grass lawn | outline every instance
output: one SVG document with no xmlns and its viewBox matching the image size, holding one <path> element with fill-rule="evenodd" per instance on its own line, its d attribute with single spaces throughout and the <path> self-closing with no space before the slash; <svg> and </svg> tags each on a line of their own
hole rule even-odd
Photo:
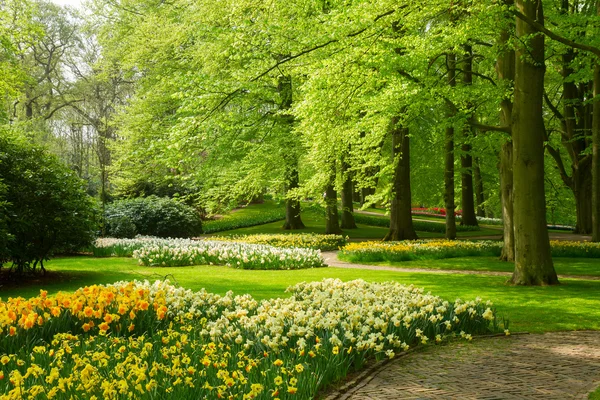
<svg viewBox="0 0 600 400">
<path fill-rule="evenodd" d="M 537 332 L 563 330 L 600 329 L 600 281 L 589 281 L 574 279 L 563 279 L 561 285 L 554 287 L 513 287 L 505 284 L 506 277 L 466 275 L 444 275 L 332 268 L 289 271 L 264 271 L 236 270 L 225 267 L 209 266 L 186 267 L 162 269 L 136 266 L 136 260 L 125 258 L 70 257 L 57 259 L 47 263 L 48 270 L 62 274 L 52 282 L 33 284 L 16 288 L 3 287 L 0 294 L 4 298 L 11 296 L 36 296 L 42 287 L 52 294 L 60 290 L 71 291 L 86 285 L 114 282 L 120 280 L 145 279 L 153 280 L 168 277 L 184 287 L 196 290 L 203 288 L 216 293 L 224 293 L 230 289 L 237 294 L 249 293 L 258 299 L 287 296 L 284 291 L 287 286 L 303 281 L 313 281 L 325 278 L 337 278 L 348 280 L 360 278 L 370 281 L 387 281 L 392 280 L 421 287 L 448 300 L 460 299 L 472 299 L 476 297 L 492 300 L 497 306 L 499 314 L 510 318 L 510 330 Z"/>
<path fill-rule="evenodd" d="M 218 235 L 217 236 L 260 234 L 305 233 L 316 233 L 323 234 L 325 231 L 325 221 L 324 216 L 312 211 L 302 212 L 302 219 L 306 227 L 300 230 L 288 231 L 282 229 L 283 222 L 279 221 L 266 224 L 214 233 L 206 236 Z M 358 229 L 347 229 L 343 231 L 343 235 L 348 236 L 352 239 L 365 239 L 380 240 L 387 234 L 388 228 L 358 224 Z M 479 231 L 458 232 L 458 237 L 463 238 L 480 236 L 497 235 L 500 237 L 502 231 L 491 229 L 487 229 L 483 228 Z M 417 232 L 420 238 L 444 238 L 444 233 L 421 232 Z M 260 204 L 238 210 L 235 212 L 250 212 L 254 206 L 265 206 L 265 204 Z"/>
<path fill-rule="evenodd" d="M 441 270 L 489 271 L 510 272 L 514 271 L 514 264 L 505 262 L 499 261 L 497 257 L 461 257 L 436 260 L 420 260 L 397 262 L 361 262 L 361 264 L 388 266 L 403 268 L 419 268 Z M 591 258 L 559 258 L 557 257 L 553 259 L 555 268 L 559 275 L 577 275 L 600 276 L 600 260 Z"/>
<path fill-rule="evenodd" d="M 594 392 L 590 393 L 588 399 L 591 400 L 600 400 L 600 387 L 598 387 Z"/>
</svg>

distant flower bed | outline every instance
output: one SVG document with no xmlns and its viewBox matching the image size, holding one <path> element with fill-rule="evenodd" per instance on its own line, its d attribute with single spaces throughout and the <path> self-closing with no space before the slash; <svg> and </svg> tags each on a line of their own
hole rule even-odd
<svg viewBox="0 0 600 400">
<path fill-rule="evenodd" d="M 256 215 L 245 215 L 241 216 L 234 213 L 226 216 L 221 219 L 204 221 L 203 228 L 204 233 L 213 233 L 260 225 L 283 220 L 285 219 L 285 210 L 281 208 L 277 208 L 269 211 L 264 211 Z"/>
<path fill-rule="evenodd" d="M 492 241 L 475 241 L 426 240 L 419 241 L 383 242 L 367 242 L 351 243 L 345 246 L 338 254 L 339 258 L 345 260 L 353 262 L 404 261 L 423 259 L 438 259 L 475 256 L 499 256 L 502 248 L 502 242 Z"/>
<path fill-rule="evenodd" d="M 578 258 L 576 257 L 589 258 L 600 258 L 600 243 L 589 242 L 561 241 L 554 240 L 550 241 L 552 252 L 552 256 L 557 257 L 571 257 Z"/>
<path fill-rule="evenodd" d="M 447 213 L 445 208 L 435 207 L 414 207 L 410 210 L 413 214 L 432 215 L 438 215 L 445 216 Z M 460 215 L 462 211 L 459 210 L 454 212 L 454 215 Z"/>
<path fill-rule="evenodd" d="M 241 242 L 247 243 L 271 245 L 277 247 L 288 247 L 307 248 L 324 251 L 337 250 L 347 244 L 347 238 L 340 235 L 329 235 L 306 233 L 301 234 L 264 234 L 246 235 L 224 236 L 221 237 L 217 236 L 210 237 L 211 241 Z"/>
<path fill-rule="evenodd" d="M 326 266 L 319 250 L 315 250 L 307 248 L 279 248 L 274 246 L 223 241 L 178 239 L 166 239 L 150 237 L 138 237 L 134 239 L 116 239 L 106 238 L 97 240 L 94 249 L 94 254 L 98 256 L 131 256 L 138 260 L 139 264 L 147 266 L 169 267 L 199 265 L 223 265 L 245 269 L 298 269 L 320 267 Z"/>
<path fill-rule="evenodd" d="M 367 225 L 385 227 L 389 227 L 390 223 L 390 217 L 381 217 L 356 213 L 354 215 L 356 223 Z M 444 223 L 439 222 L 417 220 L 413 220 L 413 226 L 416 231 L 440 233 L 444 233 L 446 228 Z M 471 231 L 477 231 L 481 229 L 477 226 L 467 226 L 457 225 L 456 227 L 458 232 Z"/>
<path fill-rule="evenodd" d="M 231 293 L 221 296 L 204 291 L 194 292 L 173 286 L 166 282 L 120 282 L 112 285 L 85 287 L 72 294 L 61 294 L 51 297 L 42 292 L 39 297 L 0 302 L 0 327 L 5 333 L 0 338 L 0 394 L 10 399 L 33 398 L 101 398 L 272 399 L 313 399 L 318 390 L 345 376 L 348 372 L 361 368 L 367 359 L 391 357 L 418 343 L 438 343 L 448 336 L 458 335 L 468 340 L 474 335 L 500 331 L 493 304 L 479 300 L 447 302 L 420 289 L 395 283 L 368 283 L 360 280 L 343 283 L 339 280 L 328 279 L 320 282 L 302 283 L 288 289 L 290 298 L 256 301 L 250 295 L 235 296 Z"/>
<path fill-rule="evenodd" d="M 387 261 L 394 262 L 424 259 L 438 259 L 462 257 L 491 256 L 499 256 L 504 242 L 496 241 L 421 240 L 419 241 L 384 242 L 361 242 L 348 244 L 337 254 L 340 259 L 352 262 L 374 262 Z M 552 257 L 577 257 L 600 258 L 600 243 L 564 241 L 550 241 Z"/>
</svg>

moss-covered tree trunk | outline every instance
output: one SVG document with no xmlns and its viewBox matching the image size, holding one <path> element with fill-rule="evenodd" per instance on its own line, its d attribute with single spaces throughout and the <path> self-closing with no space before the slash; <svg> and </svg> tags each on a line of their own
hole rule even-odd
<svg viewBox="0 0 600 400">
<path fill-rule="evenodd" d="M 341 167 L 341 172 L 343 181 L 341 197 L 342 205 L 341 228 L 344 229 L 356 229 L 357 227 L 353 215 L 353 199 L 354 193 L 352 179 L 352 174 L 349 170 L 349 164 L 342 158 Z"/>
<path fill-rule="evenodd" d="M 337 203 L 337 193 L 334 186 L 335 174 L 332 174 L 330 181 L 327 185 L 325 191 L 326 213 L 326 227 L 325 234 L 341 234 L 342 232 L 339 223 L 339 219 Z"/>
<path fill-rule="evenodd" d="M 461 204 L 462 212 L 461 225 L 478 226 L 476 215 L 474 197 L 473 174 L 473 165 L 472 148 L 469 142 L 474 133 L 471 124 L 467 124 L 464 130 L 464 142 L 461 147 L 462 152 L 461 157 Z M 473 62 L 473 54 L 471 45 L 465 45 L 464 50 L 462 68 L 462 83 L 466 86 L 472 86 L 473 82 L 473 76 L 472 72 Z M 471 121 L 475 118 L 471 116 Z"/>
<path fill-rule="evenodd" d="M 456 219 L 454 211 L 456 207 L 455 202 L 455 184 L 454 180 L 455 170 L 454 164 L 455 160 L 454 151 L 454 127 L 449 125 L 445 130 L 445 147 L 444 162 L 445 166 L 444 173 L 444 201 L 446 213 L 445 223 L 446 227 L 445 235 L 446 239 L 456 239 Z M 456 86 L 455 67 L 456 61 L 455 54 L 451 53 L 447 55 L 446 62 L 448 71 L 447 76 L 448 84 L 452 87 Z M 446 114 L 448 119 L 452 118 L 454 114 L 452 107 L 448 103 Z"/>
<path fill-rule="evenodd" d="M 594 70 L 594 96 L 593 111 L 592 134 L 592 221 L 592 241 L 596 242 L 600 242 L 600 63 L 597 59 Z M 598 14 L 600 17 L 600 1 L 597 2 L 598 10 Z"/>
<path fill-rule="evenodd" d="M 514 238 L 513 205 L 513 149 L 512 140 L 509 138 L 503 145 L 500 151 L 499 160 L 501 203 L 503 226 L 503 246 L 500 259 L 509 262 L 514 262 L 515 256 Z M 510 43 L 512 29 L 508 27 L 500 32 L 498 43 L 500 50 L 496 65 L 496 69 L 499 81 L 506 87 L 510 87 L 515 77 L 515 53 Z M 509 127 L 512 123 L 512 114 L 513 104 L 510 97 L 507 93 L 501 101 L 500 125 Z M 504 0 L 504 4 L 509 7 L 514 6 L 514 0 Z"/>
<path fill-rule="evenodd" d="M 299 187 L 298 157 L 295 153 L 295 149 L 291 148 L 286 150 L 287 152 L 284 157 L 285 163 L 285 172 L 286 214 L 286 219 L 282 229 L 289 230 L 296 230 L 305 228 L 301 218 L 301 209 L 299 200 L 292 195 L 294 190 Z M 294 117 L 286 111 L 291 109 L 293 96 L 292 82 L 291 77 L 282 75 L 279 79 L 278 88 L 281 98 L 280 108 L 284 112 L 281 118 L 281 123 L 285 125 L 289 130 L 289 134 L 292 135 L 292 130 L 294 122 Z"/>
<path fill-rule="evenodd" d="M 390 229 L 383 241 L 413 240 L 418 238 L 413 226 L 411 210 L 410 164 L 410 138 L 408 134 L 408 128 L 399 125 L 399 118 L 394 118 L 391 125 L 392 135 L 392 143 L 395 167 L 393 181 L 390 217 Z"/>
<path fill-rule="evenodd" d="M 500 179 L 501 201 L 503 228 L 503 246 L 500 259 L 504 261 L 511 262 L 515 262 L 515 244 L 513 215 L 513 172 L 512 168 L 513 148 L 511 141 L 507 141 L 502 147 L 500 153 Z"/>
<path fill-rule="evenodd" d="M 516 58 L 512 133 L 513 139 L 513 190 L 515 245 L 515 269 L 511 281 L 518 285 L 543 285 L 558 284 L 558 279 L 553 266 L 547 229 L 544 184 L 544 125 L 542 109 L 545 67 L 544 54 L 544 36 L 537 34 L 536 30 L 522 20 L 516 19 L 516 35 L 521 44 L 517 47 Z M 544 23 L 542 0 L 516 0 L 517 9 L 526 16 L 542 24 Z"/>
<path fill-rule="evenodd" d="M 285 222 L 282 229 L 289 230 L 296 230 L 306 228 L 301 218 L 301 207 L 298 199 L 291 197 L 287 197 L 285 202 L 286 216 Z M 288 169 L 286 178 L 286 193 L 290 193 L 299 187 L 299 181 L 298 170 L 296 166 L 289 166 Z"/>
<path fill-rule="evenodd" d="M 475 188 L 476 209 L 476 213 L 478 217 L 486 217 L 486 213 L 484 204 L 485 200 L 484 188 L 483 181 L 481 173 L 480 164 L 479 158 L 474 158 L 473 173 Z"/>
</svg>

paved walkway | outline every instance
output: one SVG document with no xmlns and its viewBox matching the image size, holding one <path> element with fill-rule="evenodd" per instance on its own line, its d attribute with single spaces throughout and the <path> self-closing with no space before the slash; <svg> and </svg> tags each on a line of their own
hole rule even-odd
<svg viewBox="0 0 600 400">
<path fill-rule="evenodd" d="M 461 399 L 587 399 L 587 394 L 600 385 L 600 331 L 579 331 L 476 339 L 472 342 L 457 341 L 443 346 L 428 346 L 390 361 L 379 363 L 369 370 L 363 372 L 339 390 L 328 395 L 326 400 Z M 328 265 L 343 268 L 348 268 L 443 274 L 470 274 L 510 276 L 510 272 L 448 270 L 388 267 L 348 263 L 337 259 L 337 252 L 331 251 L 322 253 Z M 562 275 L 558 277 L 598 280 L 598 276 L 576 276 Z"/>
<path fill-rule="evenodd" d="M 600 384 L 600 332 L 582 331 L 578 332 L 565 332 L 476 339 L 472 342 L 456 341 L 446 345 L 438 346 L 431 345 L 392 360 L 378 364 L 338 391 L 328 394 L 326 400 L 365 400 L 420 399 L 542 399 L 550 400 L 583 399 Z"/>
</svg>

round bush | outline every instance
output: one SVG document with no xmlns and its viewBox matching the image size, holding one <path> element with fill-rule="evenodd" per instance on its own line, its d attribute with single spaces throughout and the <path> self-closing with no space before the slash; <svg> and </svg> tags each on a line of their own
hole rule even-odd
<svg viewBox="0 0 600 400">
<path fill-rule="evenodd" d="M 124 238 L 130 238 L 137 234 L 164 237 L 192 237 L 202 233 L 202 222 L 199 215 L 195 209 L 173 199 L 154 196 L 149 197 L 120 200 L 113 203 L 107 207 L 105 216 L 106 226 L 106 234 L 113 237 Z"/>
<path fill-rule="evenodd" d="M 4 263 L 12 263 L 12 273 L 35 272 L 38 265 L 44 271 L 43 262 L 55 253 L 82 249 L 90 245 L 95 237 L 97 216 L 95 202 L 85 193 L 83 181 L 55 157 L 47 154 L 40 148 L 9 132 L 0 132 L 0 176 L 2 180 L 0 191 L 0 210 L 5 217 L 0 216 L 0 267 Z"/>
</svg>

